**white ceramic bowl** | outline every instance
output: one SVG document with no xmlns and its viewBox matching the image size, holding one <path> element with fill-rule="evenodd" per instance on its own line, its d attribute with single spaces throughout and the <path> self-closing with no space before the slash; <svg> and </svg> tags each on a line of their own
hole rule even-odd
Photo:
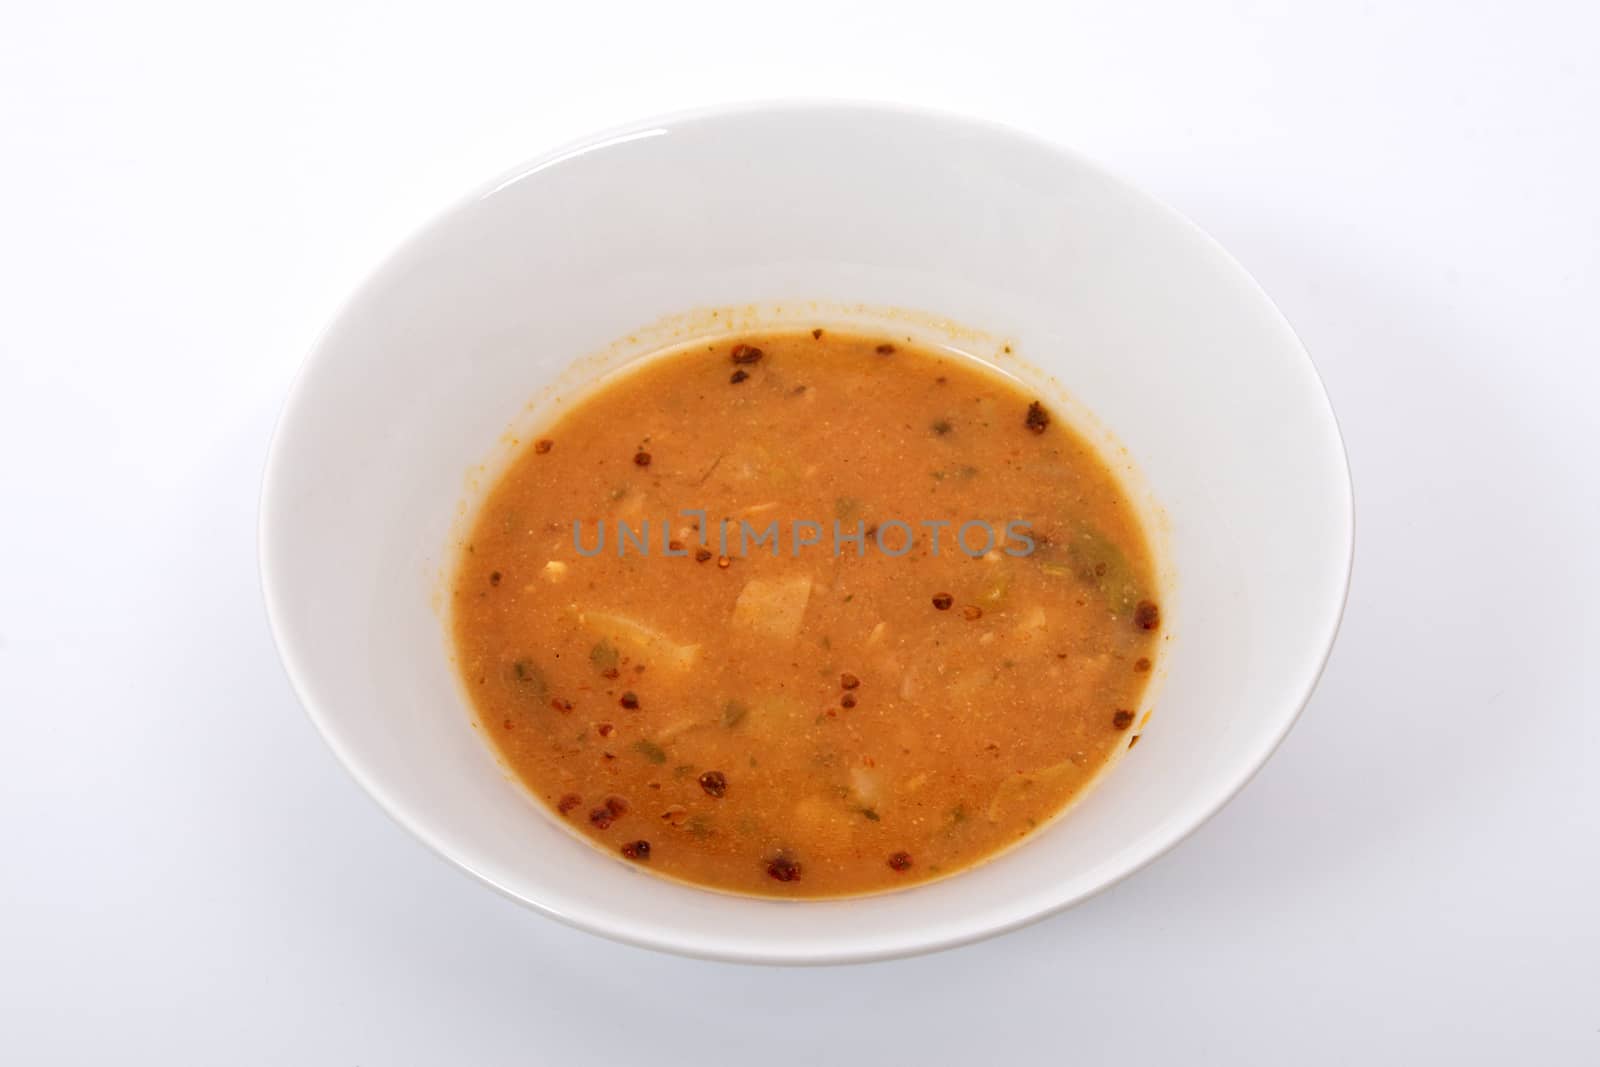
<svg viewBox="0 0 1600 1067">
<path fill-rule="evenodd" d="M 391 815 L 438 852 L 510 897 L 574 926 L 640 945 L 718 959 L 804 963 L 876 959 L 959 944 L 1015 927 L 1084 899 L 1165 852 L 1235 795 L 1281 741 L 1310 695 L 1334 640 L 1347 589 L 1353 542 L 1352 498 L 1340 435 L 1318 376 L 1287 323 L 1246 272 L 1208 237 L 1169 209 L 1074 155 L 1015 132 L 964 119 L 876 106 L 808 104 L 732 108 L 648 122 L 545 157 L 456 205 L 405 245 L 351 298 L 313 351 L 288 401 L 271 450 L 262 503 L 261 556 L 266 600 L 282 658 L 311 718 L 348 769 Z M 1066 817 L 995 861 L 948 879 L 885 896 L 821 902 L 759 900 L 712 893 L 651 876 L 572 838 L 510 781 L 474 729 L 448 659 L 442 616 L 451 537 L 507 447 L 506 428 L 531 426 L 587 378 L 675 338 L 727 329 L 729 322 L 882 320 L 993 359 L 1044 389 L 1064 389 L 1132 459 L 1142 500 L 1152 499 L 1166 569 L 1164 687 L 1141 744 Z"/>
</svg>

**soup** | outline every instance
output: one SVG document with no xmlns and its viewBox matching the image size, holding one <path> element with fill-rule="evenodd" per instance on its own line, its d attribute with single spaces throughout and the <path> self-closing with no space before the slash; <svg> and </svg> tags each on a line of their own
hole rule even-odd
<svg viewBox="0 0 1600 1067">
<path fill-rule="evenodd" d="M 571 829 L 628 863 L 708 888 L 792 898 L 882 891 L 955 872 L 997 854 L 1047 824 L 1133 740 L 1161 626 L 1159 601 L 1147 540 L 1115 474 L 1088 442 L 1015 384 L 968 358 L 889 339 L 819 329 L 754 335 L 674 349 L 629 368 L 576 404 L 525 448 L 489 493 L 462 547 L 451 594 L 456 660 L 482 729 L 512 772 Z"/>
</svg>

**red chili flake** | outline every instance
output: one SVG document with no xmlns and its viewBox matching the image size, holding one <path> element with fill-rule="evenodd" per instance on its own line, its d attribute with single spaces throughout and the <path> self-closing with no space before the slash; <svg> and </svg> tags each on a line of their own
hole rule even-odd
<svg viewBox="0 0 1600 1067">
<path fill-rule="evenodd" d="M 538 454 L 546 454 L 552 450 L 554 442 L 550 439 L 540 439 L 535 444 L 535 452 Z"/>
<path fill-rule="evenodd" d="M 647 840 L 639 840 L 623 844 L 620 850 L 623 856 L 631 860 L 648 861 L 650 857 L 651 847 Z"/>
<path fill-rule="evenodd" d="M 719 771 L 711 770 L 700 775 L 698 780 L 701 787 L 706 794 L 712 797 L 721 799 L 725 794 L 728 787 L 725 775 Z"/>
<path fill-rule="evenodd" d="M 854 693 L 847 692 L 841 696 L 840 702 L 842 707 L 846 709 L 854 708 L 857 704 L 857 699 Z"/>
<path fill-rule="evenodd" d="M 874 351 L 880 355 L 886 355 L 894 353 L 896 349 L 894 345 L 889 343 L 881 343 L 876 346 Z"/>
<path fill-rule="evenodd" d="M 612 816 L 620 817 L 630 809 L 626 799 L 618 795 L 613 794 L 606 797 L 604 802 L 606 808 Z"/>
<path fill-rule="evenodd" d="M 1160 624 L 1160 611 L 1158 606 L 1154 601 L 1144 600 L 1137 603 L 1134 615 L 1134 622 L 1141 630 L 1152 631 L 1158 628 Z"/>
<path fill-rule="evenodd" d="M 840 683 L 842 689 L 856 689 L 860 684 L 860 679 L 852 673 L 846 672 L 841 674 Z"/>
<path fill-rule="evenodd" d="M 1025 422 L 1027 429 L 1036 434 L 1043 434 L 1050 422 L 1050 415 L 1040 402 L 1034 401 L 1028 406 Z"/>
<path fill-rule="evenodd" d="M 702 547 L 697 549 L 694 555 L 696 561 L 702 563 L 711 559 L 714 554 L 707 549 Z"/>
<path fill-rule="evenodd" d="M 569 713 L 573 710 L 574 706 L 571 701 L 560 698 L 553 698 L 551 701 L 551 706 L 564 714 Z"/>
<path fill-rule="evenodd" d="M 603 738 L 608 738 L 613 734 L 615 727 L 610 723 L 599 723 L 596 727 L 596 732 Z"/>
<path fill-rule="evenodd" d="M 739 384 L 745 381 L 750 377 L 748 373 L 742 369 L 736 369 L 730 376 L 730 384 Z"/>
<path fill-rule="evenodd" d="M 823 335 L 823 330 L 819 328 L 811 330 L 813 338 L 820 340 Z"/>
<path fill-rule="evenodd" d="M 948 610 L 953 604 L 953 598 L 951 594 L 945 593 L 938 593 L 933 596 L 932 603 L 935 608 L 941 611 Z"/>
<path fill-rule="evenodd" d="M 1134 664 L 1135 670 L 1139 672 L 1148 672 L 1151 668 L 1152 664 L 1150 659 L 1146 657 L 1140 657 Z"/>
<path fill-rule="evenodd" d="M 489 583 L 493 586 L 498 586 L 502 579 L 502 574 L 497 570 L 489 574 Z"/>
<path fill-rule="evenodd" d="M 753 364 L 759 362 L 764 356 L 763 350 L 747 344 L 740 343 L 731 348 L 730 357 L 734 364 Z"/>
<path fill-rule="evenodd" d="M 1113 719 L 1113 726 L 1119 730 L 1124 730 L 1131 726 L 1134 720 L 1134 713 L 1125 709 L 1120 709 L 1115 712 Z"/>
<path fill-rule="evenodd" d="M 676 552 L 682 552 L 684 548 L 683 544 L 676 540 L 669 540 L 668 545 L 669 551 Z"/>
<path fill-rule="evenodd" d="M 557 805 L 557 809 L 560 814 L 564 816 L 568 814 L 581 804 L 581 797 L 575 794 L 566 794 L 560 798 Z"/>
<path fill-rule="evenodd" d="M 507 730 L 514 730 L 514 721 L 508 718 L 503 721 L 503 728 Z"/>
<path fill-rule="evenodd" d="M 619 670 L 615 667 L 609 667 L 602 671 L 603 678 L 611 679 L 616 679 L 619 675 Z"/>
<path fill-rule="evenodd" d="M 621 696 L 619 702 L 622 707 L 632 710 L 639 708 L 639 701 L 635 693 L 631 691 L 626 691 Z"/>
<path fill-rule="evenodd" d="M 731 559 L 727 556 L 719 556 L 717 563 L 718 567 L 722 569 L 728 569 L 731 564 Z"/>
<path fill-rule="evenodd" d="M 975 605 L 968 605 L 963 607 L 962 612 L 963 617 L 969 621 L 975 621 L 979 619 L 983 616 L 983 610 L 979 607 Z"/>
<path fill-rule="evenodd" d="M 767 864 L 766 870 L 769 876 L 780 882 L 791 882 L 800 880 L 802 872 L 802 867 L 800 863 L 784 853 L 780 853 Z"/>
<path fill-rule="evenodd" d="M 648 467 L 652 461 L 652 456 L 647 452 L 639 449 L 633 458 L 634 463 L 641 467 Z"/>
<path fill-rule="evenodd" d="M 591 811 L 589 815 L 589 820 L 594 827 L 601 830 L 607 830 L 612 824 L 614 816 L 607 808 L 598 808 Z"/>
<path fill-rule="evenodd" d="M 911 868 L 913 863 L 912 858 L 907 852 L 901 851 L 897 851 L 888 857 L 888 866 L 893 870 L 897 872 L 903 872 Z"/>
</svg>

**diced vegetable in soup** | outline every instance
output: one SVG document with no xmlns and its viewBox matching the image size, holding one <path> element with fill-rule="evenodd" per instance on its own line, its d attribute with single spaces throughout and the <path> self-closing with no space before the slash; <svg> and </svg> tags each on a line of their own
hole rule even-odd
<svg viewBox="0 0 1600 1067">
<path fill-rule="evenodd" d="M 862 337 L 825 329 L 698 344 L 642 362 L 577 403 L 520 455 L 489 494 L 462 550 L 452 593 L 457 660 L 483 730 L 512 770 L 566 824 L 625 863 L 711 888 L 786 897 L 831 896 L 885 890 L 953 873 L 990 857 L 1044 826 L 1134 739 L 1161 627 L 1160 599 L 1143 530 L 1108 464 L 1045 403 L 966 357 L 926 351 L 900 338 Z"/>
</svg>

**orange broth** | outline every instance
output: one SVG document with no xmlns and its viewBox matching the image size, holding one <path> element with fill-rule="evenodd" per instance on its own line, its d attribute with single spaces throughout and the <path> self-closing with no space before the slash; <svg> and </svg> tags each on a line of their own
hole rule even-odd
<svg viewBox="0 0 1600 1067">
<path fill-rule="evenodd" d="M 1161 625 L 1148 541 L 1117 477 L 1093 447 L 1014 383 L 964 357 L 832 330 L 759 333 L 677 349 L 631 367 L 568 410 L 515 460 L 487 496 L 463 546 L 452 589 L 452 629 L 459 668 L 483 730 L 508 766 L 560 821 L 622 861 L 708 888 L 789 898 L 885 891 L 957 871 L 994 855 L 1048 823 L 1133 737 Z"/>
</svg>

